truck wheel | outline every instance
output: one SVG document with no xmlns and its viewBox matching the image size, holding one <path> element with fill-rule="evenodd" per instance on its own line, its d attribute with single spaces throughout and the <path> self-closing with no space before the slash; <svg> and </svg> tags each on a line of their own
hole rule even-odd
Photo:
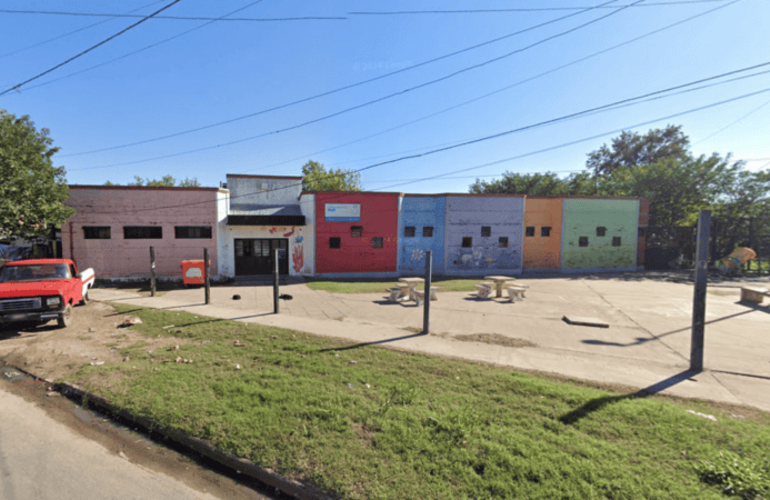
<svg viewBox="0 0 770 500">
<path fill-rule="evenodd" d="M 63 316 L 57 319 L 57 323 L 59 328 L 66 328 L 70 326 L 72 322 L 72 308 L 71 304 L 67 304 L 64 309 L 64 313 Z"/>
<path fill-rule="evenodd" d="M 85 293 L 82 297 L 82 299 L 79 303 L 78 305 L 84 305 L 88 304 L 89 300 L 90 300 L 89 295 L 89 290 L 91 289 L 87 289 Z"/>
</svg>

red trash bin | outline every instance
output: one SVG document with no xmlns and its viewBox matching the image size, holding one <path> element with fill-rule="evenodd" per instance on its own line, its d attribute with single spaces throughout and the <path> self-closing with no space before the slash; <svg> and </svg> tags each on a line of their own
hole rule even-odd
<svg viewBox="0 0 770 500">
<path fill-rule="evenodd" d="M 204 260 L 186 260 L 181 262 L 181 266 L 183 275 L 183 281 L 184 285 L 205 285 L 204 266 Z"/>
</svg>

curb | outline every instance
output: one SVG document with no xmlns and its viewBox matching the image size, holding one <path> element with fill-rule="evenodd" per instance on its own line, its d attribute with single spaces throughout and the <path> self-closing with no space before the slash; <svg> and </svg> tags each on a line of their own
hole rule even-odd
<svg viewBox="0 0 770 500">
<path fill-rule="evenodd" d="M 171 440 L 178 445 L 204 456 L 236 472 L 247 476 L 264 484 L 275 488 L 284 494 L 290 495 L 298 500 L 332 500 L 334 498 L 301 483 L 287 479 L 268 468 L 262 467 L 243 459 L 220 450 L 199 439 L 190 436 L 178 430 L 160 427 L 147 417 L 133 415 L 128 411 L 113 404 L 101 397 L 92 394 L 72 384 L 62 382 L 54 384 L 55 389 L 66 396 L 75 396 L 88 401 L 88 406 L 116 415 L 140 427 L 147 432 L 151 431 L 161 435 Z"/>
<path fill-rule="evenodd" d="M 276 489 L 282 494 L 291 496 L 299 500 L 335 500 L 334 497 L 325 494 L 301 483 L 287 479 L 270 469 L 259 466 L 244 459 L 218 449 L 199 439 L 190 436 L 178 430 L 159 427 L 148 417 L 136 416 L 101 397 L 94 395 L 83 389 L 65 382 L 56 383 L 50 380 L 39 377 L 27 371 L 11 365 L 7 365 L 30 377 L 51 384 L 55 390 L 66 396 L 74 395 L 82 400 L 87 399 L 88 405 L 107 413 L 117 415 L 141 428 L 147 432 L 153 432 L 161 435 L 186 449 L 193 451 L 214 461 L 221 465 Z"/>
</svg>

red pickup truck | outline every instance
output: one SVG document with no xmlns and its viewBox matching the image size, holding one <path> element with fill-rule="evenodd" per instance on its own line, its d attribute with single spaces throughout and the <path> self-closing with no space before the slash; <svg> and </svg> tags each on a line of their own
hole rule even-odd
<svg viewBox="0 0 770 500">
<path fill-rule="evenodd" d="M 94 273 L 91 268 L 79 273 L 74 261 L 67 259 L 40 259 L 9 262 L 0 268 L 0 327 L 13 323 L 23 323 L 37 325 L 56 319 L 59 327 L 64 328 L 70 325 L 72 320 L 72 307 L 77 304 L 85 304 L 88 300 L 88 292 L 94 283 Z"/>
</svg>

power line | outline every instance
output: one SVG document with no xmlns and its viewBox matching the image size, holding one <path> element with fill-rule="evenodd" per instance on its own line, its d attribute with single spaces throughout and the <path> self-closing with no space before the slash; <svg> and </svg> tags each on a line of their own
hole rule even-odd
<svg viewBox="0 0 770 500">
<path fill-rule="evenodd" d="M 357 110 L 428 86 L 451 78 L 458 75 L 500 60 L 529 49 L 553 39 L 567 34 L 594 23 L 617 13 L 623 9 L 620 9 L 611 13 L 583 24 L 579 26 L 544 39 L 512 52 L 454 72 L 439 78 L 369 101 L 347 108 L 343 110 L 295 125 L 272 131 L 216 145 L 184 151 L 168 155 L 103 166 L 85 168 L 76 170 L 82 170 L 98 168 L 108 168 L 129 165 L 170 158 L 229 146 L 297 129 Z M 645 0 L 636 0 L 640 3 Z"/>
<path fill-rule="evenodd" d="M 63 34 L 37 43 L 32 45 L 28 46 L 0 55 L 0 59 L 25 51 L 30 49 L 35 48 L 60 39 L 108 22 L 116 18 L 114 17 L 111 19 L 107 19 Z M 165 0 L 159 0 L 130 11 L 128 13 L 132 13 L 162 2 Z"/>
<path fill-rule="evenodd" d="M 704 138 L 694 143 L 694 145 L 699 144 L 717 135 L 727 129 L 735 125 L 743 120 L 749 116 L 760 110 L 769 104 L 770 104 L 770 99 L 759 106 L 755 108 L 749 112 L 741 116 L 741 117 L 711 134 Z"/>
<path fill-rule="evenodd" d="M 154 16 L 153 19 L 170 20 L 211 21 L 230 21 L 253 22 L 294 21 L 319 20 L 347 20 L 347 17 L 310 16 L 279 18 L 233 18 L 223 19 L 211 17 L 169 16 Z M 54 15 L 65 16 L 88 17 L 134 18 L 141 18 L 141 15 L 105 13 L 91 13 L 60 11 L 15 10 L 5 9 L 0 9 L 0 13 L 13 14 Z"/>
<path fill-rule="evenodd" d="M 428 10 L 406 11 L 366 11 L 348 12 L 348 15 L 374 16 L 381 15 L 409 15 L 432 14 L 484 14 L 488 13 L 525 12 L 560 11 L 564 11 L 585 9 L 585 7 L 538 7 L 536 8 L 515 8 L 493 9 L 470 9 L 448 10 Z M 647 3 L 642 5 L 632 4 L 621 5 L 610 7 L 596 7 L 600 8 L 631 7 L 653 7 L 675 5 L 723 2 L 727 0 L 684 0 L 679 1 L 652 3 Z"/>
<path fill-rule="evenodd" d="M 261 171 L 338 149 L 408 126 L 476 102 L 525 83 L 529 82 L 587 60 L 648 37 L 730 6 L 741 0 L 734 0 L 729 3 L 684 19 L 654 30 L 647 33 L 610 47 L 593 53 L 565 64 L 516 82 L 512 84 L 438 111 L 390 128 L 339 145 L 324 149 L 255 169 L 242 171 L 243 173 Z"/>
<path fill-rule="evenodd" d="M 401 69 L 369 79 L 358 82 L 284 104 L 223 121 L 167 135 L 105 148 L 63 155 L 60 157 L 67 157 L 83 155 L 130 147 L 175 137 L 220 126 L 293 106 L 376 81 L 449 58 L 494 43 L 564 20 L 605 5 L 612 3 L 617 0 L 611 0 L 593 7 L 588 8 L 580 12 L 570 14 L 514 32 L 468 47 Z"/>
<path fill-rule="evenodd" d="M 182 32 L 178 34 L 151 44 L 140 49 L 136 50 L 87 68 L 29 87 L 27 90 L 33 89 L 48 85 L 98 68 L 152 48 L 188 34 L 225 18 L 231 15 L 244 10 L 263 1 L 264 0 L 256 0 L 241 8 L 235 10 L 215 20 L 207 22 L 198 26 Z"/>
<path fill-rule="evenodd" d="M 0 93 L 1 96 L 18 89 L 22 86 L 43 76 L 69 63 L 119 36 L 141 24 L 161 12 L 169 8 L 181 0 L 174 0 L 164 7 L 135 23 L 117 33 L 89 48 L 45 71 Z"/>
<path fill-rule="evenodd" d="M 770 87 L 767 88 L 677 113 L 603 133 L 504 159 L 435 176 L 427 177 L 421 181 L 436 179 L 443 176 L 477 169 L 547 152 L 618 133 L 631 128 L 635 128 L 709 109 L 764 93 L 770 92 Z M 437 149 L 372 164 L 352 171 L 358 173 L 383 166 L 432 155 L 498 138 L 534 128 L 574 117 L 577 113 L 522 127 Z M 109 212 L 91 212 L 103 214 L 118 214 L 148 211 L 170 208 L 177 208 L 208 203 L 212 201 L 201 201 L 188 203 L 147 208 Z M 266 193 L 288 189 L 302 185 L 302 181 L 277 188 L 260 191 L 256 191 L 230 197 L 230 200 L 259 193 Z M 332 174 L 331 177 L 337 177 L 345 174 Z M 380 189 L 384 190 L 397 186 L 390 186 Z"/>
</svg>

